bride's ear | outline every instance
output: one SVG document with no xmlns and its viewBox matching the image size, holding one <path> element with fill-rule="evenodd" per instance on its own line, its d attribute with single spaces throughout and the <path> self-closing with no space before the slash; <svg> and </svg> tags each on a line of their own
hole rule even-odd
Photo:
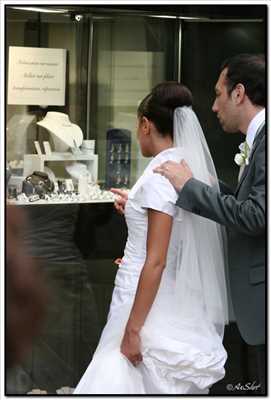
<svg viewBox="0 0 271 400">
<path fill-rule="evenodd" d="M 151 122 L 147 117 L 143 116 L 141 120 L 141 127 L 142 131 L 145 135 L 149 135 L 150 133 Z"/>
</svg>

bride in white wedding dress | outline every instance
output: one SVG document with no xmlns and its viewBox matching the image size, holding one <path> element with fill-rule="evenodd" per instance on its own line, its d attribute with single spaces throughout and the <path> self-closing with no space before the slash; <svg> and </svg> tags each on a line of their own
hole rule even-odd
<svg viewBox="0 0 271 400">
<path fill-rule="evenodd" d="M 223 378 L 227 355 L 222 343 L 224 326 L 227 322 L 227 302 L 224 269 L 224 248 L 222 228 L 214 222 L 184 211 L 175 205 L 177 194 L 167 179 L 153 172 L 154 168 L 168 160 L 179 161 L 184 158 L 191 168 L 194 176 L 219 189 L 213 164 L 201 127 L 191 107 L 192 101 L 191 92 L 184 86 L 170 81 L 156 86 L 138 107 L 138 138 L 143 156 L 153 157 L 146 169 L 129 193 L 125 208 L 125 217 L 128 228 L 128 237 L 123 257 L 117 273 L 108 319 L 93 358 L 73 394 L 207 394 L 214 383 Z"/>
</svg>

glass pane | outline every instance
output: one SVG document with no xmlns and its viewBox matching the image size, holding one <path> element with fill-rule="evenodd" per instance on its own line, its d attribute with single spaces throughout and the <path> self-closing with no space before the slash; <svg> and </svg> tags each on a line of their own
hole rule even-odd
<svg viewBox="0 0 271 400">
<path fill-rule="evenodd" d="M 11 162 L 11 166 L 15 168 L 20 166 L 18 173 L 22 173 L 24 154 L 37 154 L 34 145 L 34 140 L 39 141 L 43 153 L 43 141 L 49 141 L 53 150 L 57 145 L 45 128 L 37 125 L 37 122 L 43 119 L 47 112 L 57 112 L 66 114 L 71 122 L 79 126 L 85 136 L 86 122 L 86 115 L 87 65 L 87 54 L 84 48 L 88 46 L 88 21 L 83 21 L 79 24 L 75 21 L 71 19 L 69 14 L 59 15 L 24 11 L 11 8 L 7 8 L 7 23 L 6 46 L 7 52 L 6 63 L 7 67 L 9 62 L 8 51 L 10 46 L 21 46 L 26 47 L 64 49 L 67 50 L 66 81 L 65 106 L 19 105 L 13 105 L 7 104 L 6 113 L 7 128 L 6 132 L 7 154 L 7 161 Z"/>
<path fill-rule="evenodd" d="M 74 239 L 80 208 L 80 204 L 54 205 L 38 205 L 21 207 L 27 217 L 28 227 L 22 227 L 24 248 L 39 260 L 49 288 L 49 300 L 43 328 L 27 356 L 19 365 L 6 371 L 6 394 L 25 394 L 34 390 L 41 390 L 53 395 L 63 387 L 74 387 L 88 364 L 97 344 L 101 329 L 101 323 L 98 318 L 93 286 L 89 279 L 88 267 Z M 88 57 L 88 44 L 89 32 L 87 19 L 78 24 L 68 15 L 47 14 L 6 8 L 6 43 L 7 55 L 9 46 L 37 47 L 67 49 L 66 97 L 64 106 L 51 106 L 45 107 L 25 105 L 7 105 L 6 110 L 7 124 L 6 137 L 7 151 L 6 155 L 7 161 L 12 162 L 12 178 L 17 175 L 21 183 L 24 178 L 22 162 L 26 153 L 35 154 L 34 140 L 40 141 L 41 148 L 43 140 L 49 140 L 53 150 L 54 143 L 46 130 L 36 124 L 50 111 L 67 114 L 71 122 L 79 126 L 85 136 L 86 122 L 86 100 Z M 50 166 L 56 173 L 60 173 L 59 168 L 54 165 Z M 6 66 L 9 61 L 7 56 Z"/>
<path fill-rule="evenodd" d="M 224 22 L 202 23 L 184 23 L 184 31 L 182 47 L 182 80 L 192 91 L 194 98 L 194 107 L 199 117 L 209 145 L 219 177 L 233 187 L 235 187 L 239 170 L 238 166 L 233 161 L 235 153 L 239 151 L 238 146 L 243 140 L 242 135 L 232 135 L 224 133 L 215 114 L 212 110 L 212 106 L 214 99 L 214 88 L 218 77 L 218 73 L 221 63 L 228 57 L 241 53 L 265 53 L 266 44 L 265 37 L 265 22 L 248 22 L 244 21 L 236 22 Z M 209 44 L 211 37 L 212 38 L 211 47 Z"/>
<path fill-rule="evenodd" d="M 224 133 L 215 113 L 211 110 L 214 99 L 214 89 L 219 73 L 218 73 L 220 66 L 225 59 L 231 56 L 241 53 L 265 53 L 265 26 L 264 22 L 248 22 L 244 21 L 236 22 L 224 22 L 202 23 L 184 23 L 185 34 L 183 38 L 182 53 L 182 80 L 192 91 L 194 98 L 194 108 L 198 115 L 216 167 L 219 179 L 225 182 L 234 189 L 236 186 L 239 170 L 239 168 L 234 161 L 234 155 L 239 151 L 238 146 L 244 140 L 243 135 Z M 231 321 L 235 321 L 235 318 L 231 302 L 231 294 L 229 290 L 228 295 L 230 307 L 229 316 Z M 212 46 L 207 45 L 212 37 Z M 189 62 L 193 59 L 193 63 Z"/>
<path fill-rule="evenodd" d="M 66 113 L 70 120 L 81 128 L 85 139 L 96 140 L 96 151 L 99 155 L 99 180 L 104 185 L 106 180 L 106 132 L 113 128 L 129 131 L 131 142 L 115 146 L 113 153 L 122 172 L 123 165 L 119 163 L 129 164 L 131 173 L 119 182 L 119 186 L 130 186 L 141 173 L 146 162 L 141 156 L 137 145 L 135 129 L 137 104 L 159 81 L 174 78 L 174 49 L 168 44 L 173 41 L 175 25 L 165 20 L 147 18 L 99 16 L 91 18 L 86 16 L 79 22 L 72 19 L 70 14 L 64 15 L 30 12 L 8 8 L 7 13 L 7 27 L 6 46 L 17 46 L 68 49 L 65 107 L 46 107 L 23 105 L 7 105 L 7 161 L 16 162 L 17 169 L 12 171 L 24 180 L 22 162 L 26 153 L 35 153 L 34 141 L 49 140 L 54 151 L 55 143 L 46 130 L 36 124 L 50 111 Z M 53 395 L 63 387 L 68 391 L 75 387 L 91 359 L 107 316 L 117 269 L 114 259 L 122 256 L 127 234 L 124 220 L 113 209 L 112 203 L 98 204 L 36 205 L 22 207 L 28 218 L 29 226 L 23 228 L 24 244 L 30 253 L 39 258 L 49 286 L 50 296 L 44 327 L 27 356 L 19 365 L 9 370 L 6 376 L 6 394 L 24 394 L 41 390 Z M 63 167 L 51 163 L 46 165 L 59 175 L 64 175 Z"/>
<path fill-rule="evenodd" d="M 136 132 L 136 114 L 138 104 L 150 91 L 156 84 L 164 80 L 172 80 L 174 71 L 174 49 L 169 45 L 174 37 L 175 25 L 171 20 L 140 17 L 114 17 L 105 19 L 94 19 L 93 53 L 90 122 L 90 137 L 97 139 L 97 149 L 99 156 L 99 182 L 107 187 L 130 187 L 141 174 L 149 160 L 144 158 L 141 154 L 137 143 Z"/>
</svg>

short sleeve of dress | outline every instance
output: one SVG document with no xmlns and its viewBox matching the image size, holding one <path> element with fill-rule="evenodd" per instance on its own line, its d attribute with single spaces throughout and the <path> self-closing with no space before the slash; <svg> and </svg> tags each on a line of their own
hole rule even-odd
<svg viewBox="0 0 271 400">
<path fill-rule="evenodd" d="M 136 194 L 136 198 L 139 205 L 143 208 L 148 208 L 156 210 L 167 214 L 174 217 L 176 213 L 176 209 L 177 193 L 173 187 L 168 180 L 164 177 L 158 174 L 152 173 L 145 181 L 141 186 Z"/>
</svg>

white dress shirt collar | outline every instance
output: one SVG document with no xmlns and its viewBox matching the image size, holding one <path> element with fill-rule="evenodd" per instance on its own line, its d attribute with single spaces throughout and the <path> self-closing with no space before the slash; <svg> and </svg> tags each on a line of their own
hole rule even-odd
<svg viewBox="0 0 271 400">
<path fill-rule="evenodd" d="M 251 121 L 248 127 L 246 138 L 246 140 L 248 144 L 250 149 L 251 149 L 257 132 L 261 126 L 262 125 L 264 124 L 265 120 L 265 108 L 255 115 L 255 116 Z"/>
</svg>

